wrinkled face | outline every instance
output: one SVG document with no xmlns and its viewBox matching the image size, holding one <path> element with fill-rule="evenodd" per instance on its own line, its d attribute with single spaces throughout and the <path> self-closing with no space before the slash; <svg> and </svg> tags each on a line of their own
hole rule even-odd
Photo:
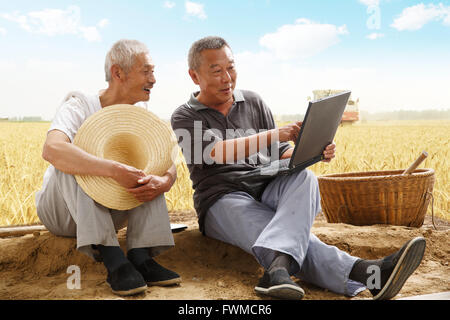
<svg viewBox="0 0 450 320">
<path fill-rule="evenodd" d="M 150 92 L 152 88 L 156 81 L 154 75 L 154 65 L 151 57 L 147 54 L 142 53 L 142 54 L 136 56 L 135 61 L 130 71 L 125 74 L 122 84 L 123 91 L 127 99 L 133 104 L 140 101 L 148 101 L 150 97 Z"/>
<path fill-rule="evenodd" d="M 207 105 L 213 105 L 222 104 L 233 100 L 233 91 L 236 85 L 237 73 L 235 69 L 234 58 L 231 50 L 226 45 L 220 49 L 209 49 L 201 51 L 201 62 L 198 70 L 190 70 L 190 75 L 193 80 L 200 88 L 200 93 L 198 97 L 199 101 Z"/>
</svg>

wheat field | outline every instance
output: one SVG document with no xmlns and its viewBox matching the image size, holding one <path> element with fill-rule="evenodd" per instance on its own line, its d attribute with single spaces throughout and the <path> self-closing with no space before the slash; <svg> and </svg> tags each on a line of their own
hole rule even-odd
<svg viewBox="0 0 450 320">
<path fill-rule="evenodd" d="M 420 121 L 372 122 L 341 126 L 338 130 L 335 140 L 337 147 L 336 159 L 329 163 L 318 163 L 309 168 L 317 175 L 336 173 L 399 169 L 405 169 L 417 158 L 421 151 L 427 151 L 429 156 L 420 167 L 435 169 L 436 179 L 433 192 L 435 216 L 450 220 L 450 177 L 448 161 L 450 154 L 450 120 L 440 121 Z M 0 122 L 0 226 L 19 225 L 39 223 L 34 202 L 34 195 L 41 187 L 43 175 L 48 165 L 41 157 L 42 147 L 50 123 L 26 123 Z M 193 210 L 193 192 L 188 170 L 184 162 L 177 165 L 178 180 L 166 196 L 168 211 Z M 428 209 L 428 214 L 431 214 L 431 204 Z"/>
</svg>

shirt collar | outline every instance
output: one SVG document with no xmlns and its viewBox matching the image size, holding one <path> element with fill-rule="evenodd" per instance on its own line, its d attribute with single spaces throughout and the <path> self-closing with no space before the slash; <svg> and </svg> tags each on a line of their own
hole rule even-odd
<svg viewBox="0 0 450 320">
<path fill-rule="evenodd" d="M 205 105 L 199 102 L 196 97 L 199 93 L 198 91 L 193 93 L 192 93 L 189 100 L 187 104 L 193 109 L 196 111 L 203 110 L 203 109 L 207 109 L 209 108 Z M 233 92 L 234 101 L 237 103 L 238 102 L 244 102 L 245 100 L 243 95 L 241 91 L 235 89 Z"/>
</svg>

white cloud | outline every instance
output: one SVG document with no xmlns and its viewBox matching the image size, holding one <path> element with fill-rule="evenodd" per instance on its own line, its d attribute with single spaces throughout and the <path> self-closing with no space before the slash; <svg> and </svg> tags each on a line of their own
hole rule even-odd
<svg viewBox="0 0 450 320">
<path fill-rule="evenodd" d="M 308 95 L 312 97 L 312 91 L 318 89 L 344 89 L 351 90 L 354 99 L 360 99 L 360 109 L 372 112 L 396 109 L 405 109 L 448 108 L 448 102 L 450 98 L 450 91 L 444 89 L 448 81 L 444 80 L 449 72 L 442 71 L 436 76 L 440 66 L 432 65 L 423 66 L 419 63 L 413 62 L 398 65 L 386 63 L 377 64 L 372 61 L 354 63 L 344 60 L 344 65 L 350 65 L 354 67 L 333 67 L 343 64 L 338 61 L 325 61 L 318 63 L 313 60 L 287 59 L 289 57 L 301 57 L 318 53 L 309 48 L 322 45 L 324 50 L 337 42 L 347 31 L 346 26 L 321 25 L 304 20 L 298 20 L 296 24 L 282 27 L 275 32 L 261 38 L 269 41 L 270 45 L 263 46 L 264 41 L 260 41 L 261 45 L 269 50 L 236 52 L 234 56 L 238 73 L 237 88 L 252 90 L 259 93 L 271 109 L 274 114 L 298 114 L 306 112 Z M 382 33 L 374 33 L 371 38 L 382 38 Z M 411 76 L 420 73 L 421 77 Z M 448 66 L 444 66 L 445 70 L 450 70 Z M 312 28 L 306 31 L 302 28 Z"/>
<path fill-rule="evenodd" d="M 444 18 L 443 24 L 447 26 L 450 26 L 450 15 L 449 13 L 445 19 Z"/>
<path fill-rule="evenodd" d="M 432 65 L 422 66 L 416 61 L 402 65 L 392 65 L 376 64 L 372 61 L 366 61 L 366 65 L 362 64 L 356 64 L 352 67 L 333 67 L 333 63 L 315 64 L 276 60 L 269 54 L 261 52 L 257 53 L 248 51 L 235 54 L 236 67 L 238 72 L 237 88 L 252 90 L 260 94 L 274 114 L 300 114 L 306 112 L 308 96 L 313 96 L 312 91 L 318 89 L 330 89 L 351 90 L 354 99 L 360 98 L 360 106 L 362 110 L 373 112 L 397 109 L 423 110 L 429 108 L 445 109 L 449 107 L 450 91 L 446 89 L 450 67 Z M 412 76 L 419 73 L 420 77 Z M 438 73 L 439 68 L 445 68 Z"/>
<path fill-rule="evenodd" d="M 108 24 L 109 26 L 109 20 L 107 19 L 104 19 L 100 20 L 97 24 L 97 25 L 99 28 L 103 28 L 107 26 Z"/>
<path fill-rule="evenodd" d="M 171 9 L 177 5 L 173 2 L 171 1 L 165 1 L 163 6 L 166 8 Z"/>
<path fill-rule="evenodd" d="M 276 32 L 264 35 L 259 41 L 260 45 L 270 50 L 277 58 L 285 60 L 295 58 L 304 58 L 312 56 L 338 43 L 341 40 L 338 36 L 348 34 L 346 24 L 339 27 L 329 24 L 321 24 L 305 19 L 298 19 L 295 24 L 285 25 L 281 26 Z"/>
<path fill-rule="evenodd" d="M 446 26 L 450 26 L 450 6 L 449 6 L 445 8 L 445 17 L 443 21 L 443 24 Z"/>
<path fill-rule="evenodd" d="M 7 31 L 5 28 L 0 27 L 0 35 L 6 35 Z"/>
<path fill-rule="evenodd" d="M 204 6 L 203 4 L 189 1 L 186 1 L 185 4 L 186 13 L 191 16 L 193 16 L 203 20 L 207 18 L 207 16 L 204 10 Z"/>
<path fill-rule="evenodd" d="M 412 31 L 421 29 L 424 25 L 432 21 L 436 21 L 443 20 L 443 24 L 450 26 L 450 6 L 448 7 L 444 6 L 441 2 L 439 5 L 431 4 L 425 5 L 422 3 L 417 5 L 409 7 L 404 9 L 401 14 L 397 17 L 390 26 L 400 31 L 408 30 Z"/>
<path fill-rule="evenodd" d="M 384 34 L 380 33 L 372 33 L 368 35 L 367 34 L 366 38 L 372 40 L 374 40 L 384 37 Z"/>
<path fill-rule="evenodd" d="M 92 42 L 101 41 L 101 37 L 96 27 L 80 27 L 79 30 L 83 37 L 84 38 L 90 42 Z"/>
<path fill-rule="evenodd" d="M 380 2 L 380 0 L 359 0 L 359 2 L 365 5 L 370 7 L 371 6 L 379 6 Z"/>
<path fill-rule="evenodd" d="M 17 23 L 25 30 L 31 33 L 40 34 L 50 36 L 71 34 L 72 35 L 78 35 L 89 41 L 100 41 L 101 37 L 96 26 L 84 26 L 81 22 L 81 11 L 79 7 L 75 6 L 69 6 L 66 10 L 56 9 L 46 9 L 39 11 L 35 11 L 22 15 L 18 12 L 1 14 L 0 17 Z M 97 27 L 102 28 L 108 24 L 108 19 L 103 19 L 98 22 Z"/>
<path fill-rule="evenodd" d="M 22 15 L 21 14 L 20 16 L 18 11 L 15 11 L 15 12 L 11 14 L 9 13 L 4 13 L 0 14 L 0 17 L 4 18 L 4 19 L 18 23 L 22 28 L 28 31 L 31 31 L 31 29 L 27 22 L 27 17 Z"/>
<path fill-rule="evenodd" d="M 313 95 L 312 91 L 318 89 L 351 89 L 355 98 L 360 97 L 361 86 L 357 87 L 361 80 L 372 79 L 375 71 L 369 68 L 353 68 L 349 69 L 321 67 L 314 67 L 296 63 L 291 61 L 287 62 L 276 60 L 269 54 L 261 52 L 259 53 L 244 52 L 235 54 L 236 65 L 238 72 L 238 88 L 252 90 L 259 93 L 271 109 L 274 114 L 300 114 L 306 112 L 307 104 L 307 97 Z"/>
</svg>

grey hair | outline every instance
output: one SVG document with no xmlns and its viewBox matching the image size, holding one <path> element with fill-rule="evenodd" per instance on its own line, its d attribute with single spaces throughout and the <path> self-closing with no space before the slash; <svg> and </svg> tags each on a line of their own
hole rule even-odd
<svg viewBox="0 0 450 320">
<path fill-rule="evenodd" d="M 220 49 L 225 46 L 231 49 L 228 43 L 223 38 L 216 36 L 208 36 L 194 42 L 191 47 L 189 51 L 188 57 L 188 61 L 189 69 L 198 70 L 201 63 L 201 57 L 200 53 L 205 50 L 210 49 Z"/>
<path fill-rule="evenodd" d="M 136 56 L 142 53 L 148 54 L 149 53 L 148 49 L 146 45 L 136 40 L 123 39 L 116 42 L 109 51 L 106 56 L 105 63 L 105 80 L 109 82 L 111 79 L 111 67 L 114 65 L 118 65 L 126 72 L 130 71 L 135 60 Z"/>
</svg>

